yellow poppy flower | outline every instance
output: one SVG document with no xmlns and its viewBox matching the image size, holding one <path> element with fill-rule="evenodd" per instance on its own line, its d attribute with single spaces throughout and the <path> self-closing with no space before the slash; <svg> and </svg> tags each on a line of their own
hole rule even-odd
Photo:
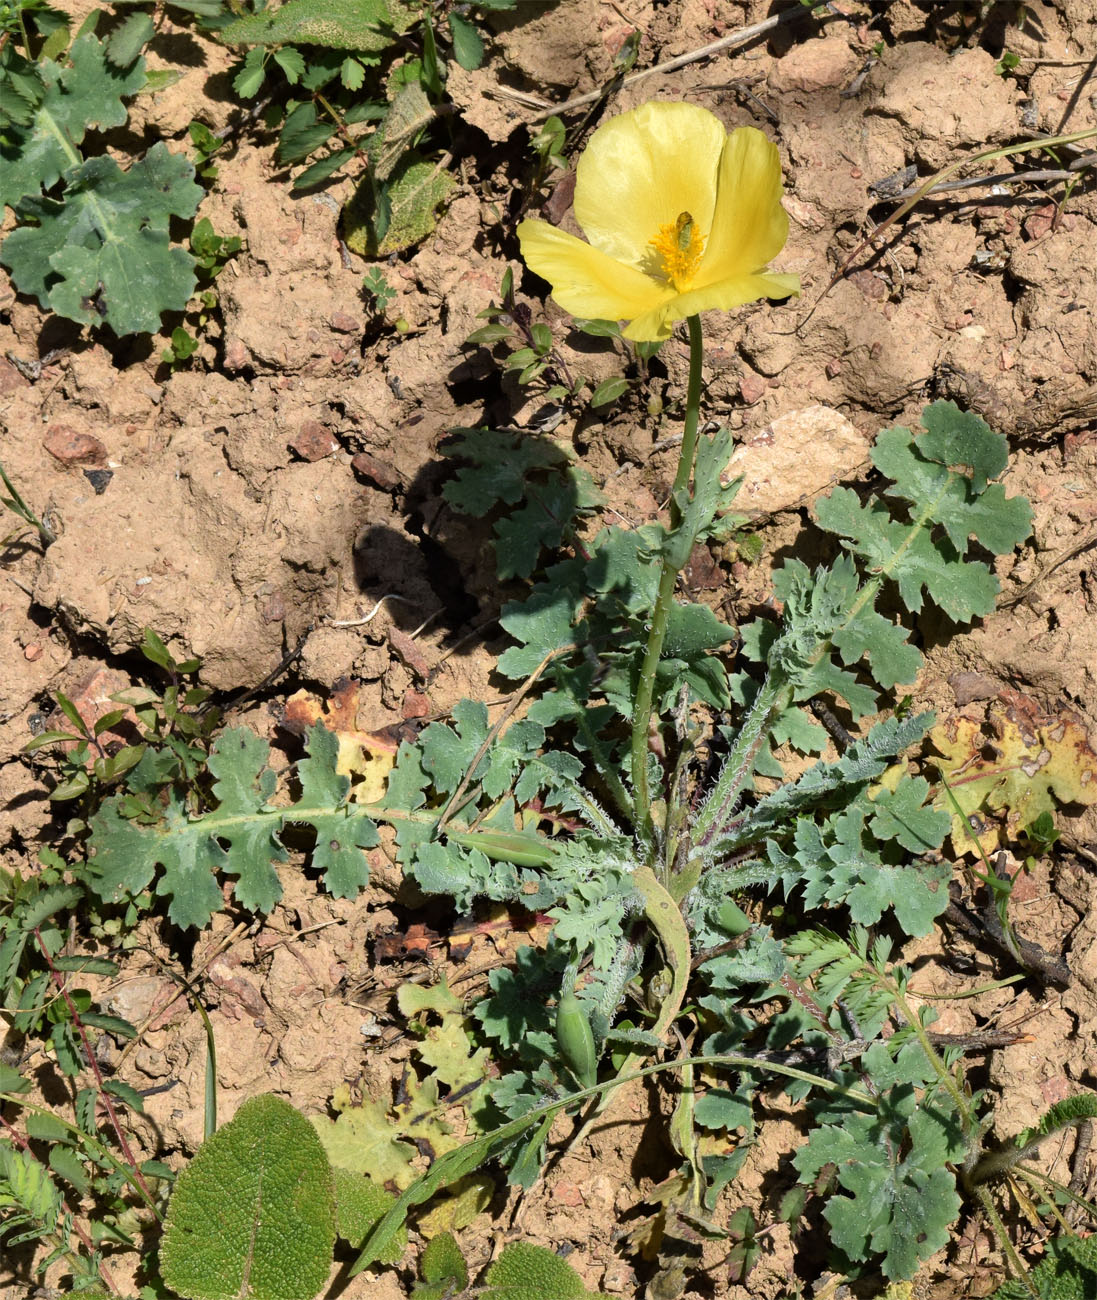
<svg viewBox="0 0 1097 1300">
<path fill-rule="evenodd" d="M 627 321 L 624 336 L 639 342 L 669 338 L 674 323 L 709 309 L 729 310 L 764 297 L 784 298 L 799 291 L 799 276 L 766 272 L 765 267 L 787 241 L 788 217 L 780 205 L 782 186 L 778 150 L 760 130 L 744 126 L 728 134 L 716 116 L 697 105 L 673 102 L 651 102 L 609 120 L 594 132 L 577 165 L 573 212 L 589 243 L 538 220 L 525 220 L 517 228 L 526 265 L 551 284 L 554 301 L 574 316 Z"/>
</svg>

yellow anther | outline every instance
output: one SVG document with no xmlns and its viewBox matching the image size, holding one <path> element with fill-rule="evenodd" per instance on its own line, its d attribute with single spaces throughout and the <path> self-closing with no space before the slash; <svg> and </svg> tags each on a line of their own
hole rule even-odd
<svg viewBox="0 0 1097 1300">
<path fill-rule="evenodd" d="M 686 211 L 679 214 L 675 222 L 660 226 L 657 236 L 649 242 L 660 256 L 664 275 L 678 292 L 686 291 L 696 272 L 704 249 L 704 236 L 699 233 L 690 213 Z"/>
</svg>

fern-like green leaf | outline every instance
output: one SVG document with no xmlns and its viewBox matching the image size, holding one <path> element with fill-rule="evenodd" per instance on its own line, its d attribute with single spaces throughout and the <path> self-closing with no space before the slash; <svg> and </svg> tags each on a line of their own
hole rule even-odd
<svg viewBox="0 0 1097 1300">
<path fill-rule="evenodd" d="M 1097 1118 L 1097 1094 L 1081 1093 L 1056 1103 L 1043 1115 L 1037 1125 L 1022 1132 L 1015 1140 L 1016 1146 L 1032 1151 L 1046 1138 L 1064 1127 Z"/>
<path fill-rule="evenodd" d="M 283 809 L 267 804 L 277 780 L 267 764 L 270 746 L 245 727 L 226 730 L 215 743 L 208 759 L 218 806 L 199 816 L 191 816 L 177 793 L 169 791 L 160 819 L 151 826 L 122 816 L 123 799 L 107 799 L 91 820 L 92 832 L 87 873 L 89 886 L 102 898 L 117 901 L 141 892 L 152 882 L 158 866 L 164 870 L 155 892 L 172 898 L 168 914 L 176 925 L 202 927 L 224 904 L 217 875 L 237 876 L 236 896 L 243 905 L 263 913 L 271 910 L 283 892 L 273 865 L 288 857 L 279 837 L 285 822 L 307 823 L 317 832 L 313 863 L 325 872 L 325 885 L 338 897 L 353 897 L 369 878 L 364 850 L 378 843 L 376 826 L 359 808 L 346 802 L 349 780 L 336 772 L 338 742 L 333 734 L 318 723 L 308 735 L 308 756 L 300 763 L 301 799 Z"/>
<path fill-rule="evenodd" d="M 1083 1238 L 1063 1235 L 1047 1242 L 1047 1255 L 1030 1272 L 1030 1279 L 1036 1289 L 1039 1300 L 1090 1300 L 1097 1295 L 1097 1237 Z M 1024 1282 L 1014 1279 L 1005 1283 L 995 1291 L 992 1300 L 1031 1300 L 1031 1292 Z"/>
</svg>

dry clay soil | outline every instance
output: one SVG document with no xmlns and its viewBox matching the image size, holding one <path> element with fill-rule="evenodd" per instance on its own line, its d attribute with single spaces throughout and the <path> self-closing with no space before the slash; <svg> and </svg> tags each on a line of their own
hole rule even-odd
<svg viewBox="0 0 1097 1300">
<path fill-rule="evenodd" d="M 513 265 L 522 302 L 553 326 L 564 360 L 596 382 L 626 364 L 612 344 L 580 339 L 517 260 L 514 198 L 530 175 L 528 93 L 555 104 L 607 84 L 623 39 L 640 32 L 639 68 L 649 68 L 770 16 L 765 5 L 717 0 L 566 0 L 496 19 L 483 70 L 452 70 L 448 91 L 459 111 L 458 185 L 431 238 L 384 269 L 398 293 L 385 324 L 372 320 L 360 288 L 366 264 L 342 248 L 337 214 L 347 189 L 295 198 L 267 133 L 238 130 L 201 212 L 244 245 L 218 280 L 223 318 L 210 324 L 194 363 L 173 373 L 159 360 L 165 339 L 118 342 L 74 329 L 0 286 L 0 408 L 3 464 L 29 504 L 55 522 L 59 538 L 44 553 L 26 537 L 4 547 L 0 591 L 0 852 L 8 869 L 33 870 L 37 848 L 61 834 L 45 767 L 20 753 L 58 689 L 93 713 L 138 674 L 144 627 L 203 660 L 202 679 L 224 697 L 261 682 L 304 637 L 291 669 L 229 718 L 269 737 L 286 763 L 299 752 L 283 725 L 286 696 L 353 680 L 360 731 L 414 726 L 465 696 L 494 701 L 508 688 L 491 671 L 503 642 L 492 620 L 510 594 L 495 581 L 489 525 L 453 514 L 440 495 L 450 467 L 436 449 L 449 430 L 483 424 L 529 426 L 544 399 L 502 378 L 498 359 L 464 342 Z M 1035 715 L 1071 715 L 1097 743 L 1097 194 L 1084 178 L 1060 213 L 1061 181 L 949 191 L 924 201 L 827 292 L 832 275 L 870 228 L 893 210 L 905 167 L 925 178 L 944 165 L 1035 132 L 1097 126 L 1087 63 L 1097 49 L 1097 14 L 1089 1 L 1025 4 L 1023 28 L 1005 26 L 1016 8 L 896 3 L 870 9 L 850 3 L 618 91 L 608 113 L 655 99 L 686 99 L 775 138 L 784 160 L 791 236 L 776 268 L 802 276 L 801 298 L 706 319 L 705 413 L 739 431 L 745 503 L 758 517 L 767 549 L 760 564 L 694 558 L 686 586 L 730 619 L 751 614 L 768 595 L 773 555 L 796 548 L 812 498 L 835 482 L 864 483 L 871 437 L 893 422 L 915 426 L 926 401 L 945 396 L 979 412 L 1011 442 L 1007 490 L 1030 498 L 1035 518 L 1029 543 L 998 563 L 1000 610 L 952 640 L 929 616 L 915 629 L 928 661 L 911 693 L 917 706 L 978 721 L 1003 698 Z M 471 1001 L 525 937 L 496 917 L 454 951 L 452 914 L 428 913 L 433 930 L 396 898 L 398 871 L 378 850 L 370 889 L 355 901 L 332 902 L 294 862 L 281 871 L 286 896 L 261 925 L 231 907 L 195 939 L 149 919 L 141 940 L 193 979 L 218 1033 L 221 1118 L 250 1096 L 273 1089 L 309 1114 L 345 1085 L 364 1097 L 390 1099 L 411 1051 L 393 1006 L 396 986 L 441 975 Z M 1024 983 L 939 1008 L 944 1032 L 1024 1025 L 1027 1040 L 972 1060 L 975 1077 L 991 1089 L 1001 1136 L 1033 1122 L 1051 1102 L 1097 1084 L 1097 925 L 1093 811 L 1064 809 L 1057 853 L 1018 882 L 1011 909 L 1019 933 L 1070 962 L 1069 987 Z M 642 1293 L 644 1270 L 616 1236 L 675 1160 L 646 1117 L 667 1095 L 639 1090 L 617 1102 L 614 1121 L 566 1157 L 512 1219 L 503 1194 L 464 1238 L 473 1259 L 487 1258 L 501 1230 L 564 1250 L 589 1285 L 623 1297 Z M 151 1094 L 137 1140 L 178 1167 L 201 1143 L 204 1055 L 203 1024 L 144 951 L 102 993 L 108 1007 L 145 1029 L 120 1076 Z M 608 517 L 637 524 L 656 518 L 674 472 L 674 418 L 649 414 L 653 394 L 672 412 L 684 389 L 686 345 L 678 335 L 661 350 L 647 393 L 605 413 L 577 407 L 554 429 L 606 492 Z M 238 121 L 223 49 L 181 28 L 159 47 L 185 68 L 182 81 L 135 106 L 119 156 L 164 135 L 182 149 L 193 116 L 218 129 Z M 824 1274 L 823 1257 L 775 1224 L 746 1289 L 731 1282 L 717 1241 L 688 1294 L 774 1297 Z M 803 1133 L 777 1098 L 720 1216 L 745 1203 L 767 1224 L 784 1184 L 774 1176 Z M 924 1295 L 988 1295 L 1003 1273 L 985 1225 L 972 1221 L 924 1272 Z M 941 931 L 905 949 L 925 990 L 950 991 L 1016 968 Z M 406 1281 L 394 1272 L 355 1278 L 343 1295 L 403 1296 Z M 556 172 L 530 205 L 571 223 L 567 183 Z M 972 974 L 961 977 L 939 962 L 943 949 L 972 952 Z M 981 165 L 985 172 L 1056 165 L 1036 156 Z M 24 1295 L 28 1280 L 0 1268 L 0 1294 Z M 1069 1180 L 1073 1138 L 1053 1153 L 1055 1175 Z M 1012 76 L 995 72 L 1004 47 L 1021 56 Z"/>
</svg>

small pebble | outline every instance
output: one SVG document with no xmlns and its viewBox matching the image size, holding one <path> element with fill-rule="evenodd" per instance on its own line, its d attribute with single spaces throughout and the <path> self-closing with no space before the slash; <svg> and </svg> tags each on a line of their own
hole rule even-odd
<svg viewBox="0 0 1097 1300">
<path fill-rule="evenodd" d="M 288 446 L 304 460 L 312 462 L 317 461 L 329 455 L 337 449 L 339 444 L 326 427 L 316 420 L 310 419 L 302 422 L 297 435 L 289 441 Z"/>
<path fill-rule="evenodd" d="M 105 462 L 107 455 L 106 449 L 102 442 L 89 433 L 79 430 L 70 425 L 58 423 L 50 426 L 43 440 L 43 445 L 46 451 L 64 465 L 93 464 Z"/>
</svg>

